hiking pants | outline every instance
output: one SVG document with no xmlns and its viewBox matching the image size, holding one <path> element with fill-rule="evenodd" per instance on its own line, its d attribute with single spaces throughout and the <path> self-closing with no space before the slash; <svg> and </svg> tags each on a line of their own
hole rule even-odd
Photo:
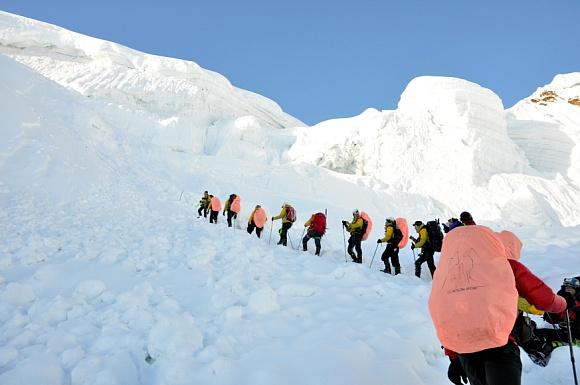
<svg viewBox="0 0 580 385">
<path fill-rule="evenodd" d="M 391 273 L 391 267 L 389 261 L 390 258 L 392 263 L 395 270 L 395 274 L 400 274 L 400 266 L 398 252 L 399 254 L 399 248 L 392 244 L 387 243 L 386 247 L 380 259 L 385 263 L 385 273 Z"/>
<path fill-rule="evenodd" d="M 509 341 L 506 345 L 473 353 L 465 354 L 459 354 L 459 358 L 471 385 L 520 385 L 521 381 L 522 367 L 519 348 L 513 341 Z"/>
<path fill-rule="evenodd" d="M 261 233 L 263 229 L 264 228 L 259 228 L 255 225 L 254 221 L 250 221 L 252 222 L 249 222 L 247 227 L 247 231 L 250 235 L 252 233 L 254 229 L 256 230 L 256 234 L 259 239 L 261 237 Z"/>
<path fill-rule="evenodd" d="M 232 218 L 236 219 L 238 214 L 231 210 L 228 210 L 227 213 L 227 219 L 228 227 L 232 227 Z"/>
<path fill-rule="evenodd" d="M 207 207 L 203 206 L 200 206 L 198 209 L 198 216 L 201 216 L 202 214 L 202 210 L 203 212 L 203 214 L 206 219 L 207 217 L 208 210 Z"/>
<path fill-rule="evenodd" d="M 291 228 L 293 223 L 291 222 L 283 222 L 282 225 L 281 229 L 279 230 L 280 238 L 278 244 L 283 244 L 281 245 L 287 246 L 287 233 L 290 228 Z"/>
<path fill-rule="evenodd" d="M 433 248 L 429 247 L 423 247 L 418 259 L 415 262 L 415 275 L 420 278 L 421 272 L 421 265 L 425 262 L 427 262 L 428 267 L 430 271 L 432 278 L 436 269 L 434 261 L 434 252 Z"/>
<path fill-rule="evenodd" d="M 210 223 L 216 223 L 217 225 L 217 220 L 219 212 L 217 211 L 213 211 L 213 209 L 210 213 Z"/>
<path fill-rule="evenodd" d="M 308 230 L 302 241 L 303 247 L 303 251 L 307 251 L 307 245 L 308 241 L 312 238 L 314 238 L 316 249 L 315 255 L 320 255 L 321 243 L 321 239 L 322 235 L 317 232 L 313 230 Z"/>
<path fill-rule="evenodd" d="M 362 263 L 362 250 L 361 246 L 362 238 L 362 234 L 358 233 L 352 233 L 349 238 L 348 243 L 348 250 L 347 248 L 348 253 L 351 257 L 355 263 Z M 353 251 L 353 247 L 355 250 L 356 248 L 357 255 L 356 257 Z"/>
</svg>

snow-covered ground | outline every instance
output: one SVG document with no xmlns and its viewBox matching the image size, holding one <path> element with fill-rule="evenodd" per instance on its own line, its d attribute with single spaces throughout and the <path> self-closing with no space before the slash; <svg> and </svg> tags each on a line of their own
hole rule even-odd
<svg viewBox="0 0 580 385">
<path fill-rule="evenodd" d="M 568 102 L 580 94 L 576 75 L 559 76 L 549 88 L 560 95 L 552 102 L 523 101 L 504 114 L 501 102 L 493 92 L 459 79 L 422 77 L 409 84 L 396 111 L 367 111 L 358 117 L 306 127 L 266 98 L 232 87 L 226 79 L 189 62 L 152 56 L 10 14 L 0 13 L 0 310 L 0 384 L 446 384 L 446 364 L 426 308 L 431 279 L 412 276 L 413 255 L 409 249 L 400 251 L 404 274 L 396 277 L 383 275 L 378 251 L 371 269 L 369 265 L 385 216 L 404 216 L 411 220 L 450 216 L 468 208 L 479 221 L 496 229 L 511 228 L 525 241 L 523 262 L 556 289 L 564 276 L 580 274 L 578 126 L 580 106 Z M 254 206 L 261 203 L 271 217 L 285 200 L 295 205 L 299 220 L 289 233 L 295 247 L 303 230 L 301 225 L 313 212 L 328 209 L 328 230 L 321 257 L 277 246 L 276 222 L 270 243 L 270 221 L 261 240 L 244 232 L 246 219 Z M 345 263 L 340 219 L 348 219 L 354 207 L 371 213 L 376 228 L 364 247 L 364 265 Z M 236 229 L 197 219 L 193 209 L 204 189 L 224 198 L 234 191 L 242 197 L 242 212 Z M 557 349 L 548 368 L 538 368 L 524 354 L 524 384 L 564 384 L 572 381 L 568 350 Z"/>
</svg>

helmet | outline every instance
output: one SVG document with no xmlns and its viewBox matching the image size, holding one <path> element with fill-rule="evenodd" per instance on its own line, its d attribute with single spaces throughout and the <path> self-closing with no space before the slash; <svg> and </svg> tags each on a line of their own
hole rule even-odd
<svg viewBox="0 0 580 385">
<path fill-rule="evenodd" d="M 358 217 L 359 213 L 359 211 L 360 210 L 357 209 L 353 210 L 353 215 L 357 215 Z"/>
<path fill-rule="evenodd" d="M 394 223 L 395 221 L 396 220 L 392 217 L 387 217 L 386 220 L 386 222 Z"/>
<path fill-rule="evenodd" d="M 414 222 L 413 225 L 414 226 L 419 226 L 423 225 L 423 222 L 418 220 Z"/>
<path fill-rule="evenodd" d="M 561 286 L 569 287 L 577 289 L 580 289 L 580 278 L 578 277 L 573 277 L 571 278 L 564 278 L 563 285 Z"/>
</svg>

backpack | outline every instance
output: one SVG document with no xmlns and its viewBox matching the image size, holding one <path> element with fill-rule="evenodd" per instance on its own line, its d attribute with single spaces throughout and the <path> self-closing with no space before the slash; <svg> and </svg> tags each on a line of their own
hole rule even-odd
<svg viewBox="0 0 580 385">
<path fill-rule="evenodd" d="M 391 240 L 388 242 L 394 245 L 398 248 L 400 246 L 398 246 L 402 239 L 403 239 L 403 235 L 401 231 L 395 223 L 392 224 L 393 228 L 393 236 Z"/>
<path fill-rule="evenodd" d="M 292 206 L 288 206 L 287 208 L 286 206 L 286 217 L 285 217 L 289 222 L 294 223 L 296 219 L 296 214 L 295 210 Z"/>
<path fill-rule="evenodd" d="M 310 228 L 316 232 L 321 235 L 325 235 L 326 225 L 326 216 L 322 213 L 318 213 L 314 214 L 313 218 L 310 225 Z"/>
<path fill-rule="evenodd" d="M 366 212 L 362 211 L 360 215 L 363 221 L 363 225 L 361 230 L 362 234 L 362 240 L 365 241 L 368 237 L 372 229 L 372 221 L 370 217 Z"/>
<path fill-rule="evenodd" d="M 443 233 L 440 226 L 438 218 L 438 220 L 428 221 L 425 226 L 428 234 L 428 238 L 435 252 L 441 252 L 443 241 Z"/>
<path fill-rule="evenodd" d="M 406 219 L 401 217 L 402 218 L 396 218 L 396 228 L 401 232 L 402 236 L 402 237 L 398 244 L 398 248 L 403 248 L 407 245 L 409 238 L 409 230 L 408 225 Z"/>
<path fill-rule="evenodd" d="M 518 292 L 516 288 L 514 273 L 506 256 L 504 246 L 492 230 L 484 226 L 475 225 L 459 227 L 449 233 L 443 245 L 437 271 L 433 279 L 429 301 L 429 310 L 439 339 L 444 347 L 459 353 L 471 353 L 506 345 L 517 317 Z"/>
<path fill-rule="evenodd" d="M 237 214 L 239 214 L 241 210 L 241 199 L 239 196 L 235 195 L 230 205 L 230 210 Z"/>
</svg>

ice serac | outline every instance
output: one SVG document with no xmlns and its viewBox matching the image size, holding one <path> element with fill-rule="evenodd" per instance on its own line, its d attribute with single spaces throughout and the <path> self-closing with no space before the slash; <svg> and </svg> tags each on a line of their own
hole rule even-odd
<svg viewBox="0 0 580 385">
<path fill-rule="evenodd" d="M 547 178 L 555 178 L 558 174 L 569 179 L 576 185 L 580 187 L 580 72 L 557 75 L 550 84 L 539 88 L 529 97 L 519 102 L 507 111 L 507 120 L 509 134 L 517 145 L 522 149 L 529 161 L 531 166 Z"/>
<path fill-rule="evenodd" d="M 401 96 L 397 112 L 406 116 L 414 124 L 431 126 L 426 135 L 432 137 L 438 135 L 452 146 L 435 147 L 430 150 L 439 152 L 441 159 L 449 161 L 452 154 L 458 156 L 453 158 L 470 164 L 469 175 L 475 185 L 485 185 L 493 174 L 520 172 L 524 171 L 527 163 L 507 135 L 503 104 L 498 96 L 490 90 L 479 85 L 462 79 L 443 77 L 426 76 L 413 79 L 409 84 Z M 441 169 L 441 162 L 436 162 L 437 169 Z"/>
<path fill-rule="evenodd" d="M 412 80 L 403 93 L 397 111 L 385 111 L 367 110 L 358 117 L 324 122 L 312 128 L 299 128 L 297 142 L 289 152 L 292 159 L 309 162 L 341 172 L 372 176 L 398 189 L 434 196 L 444 201 L 449 200 L 449 192 L 459 186 L 486 185 L 493 174 L 509 172 L 522 172 L 527 166 L 526 161 L 508 136 L 501 100 L 493 92 L 478 85 L 461 79 L 441 77 L 420 77 Z"/>
</svg>

